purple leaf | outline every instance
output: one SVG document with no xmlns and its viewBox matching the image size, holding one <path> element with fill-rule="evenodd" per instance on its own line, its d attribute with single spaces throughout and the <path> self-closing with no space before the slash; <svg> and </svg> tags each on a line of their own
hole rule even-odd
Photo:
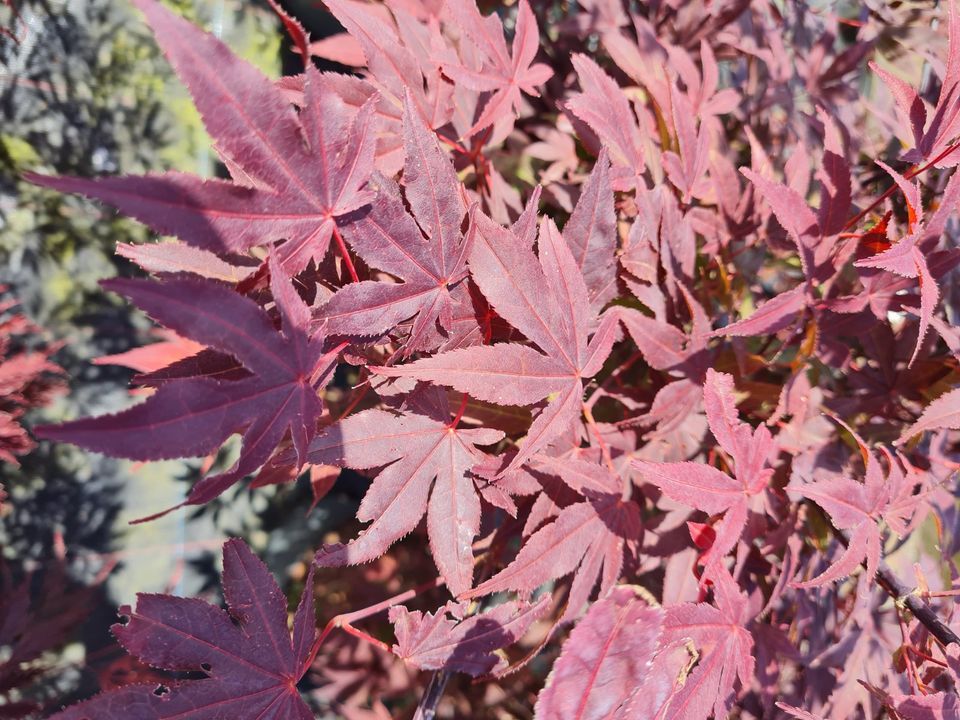
<svg viewBox="0 0 960 720">
<path fill-rule="evenodd" d="M 137 0 L 138 7 L 145 13 L 165 53 L 192 96 L 219 153 L 234 171 L 234 182 L 207 180 L 178 173 L 92 180 L 27 174 L 30 181 L 66 192 L 76 192 L 105 201 L 163 234 L 174 234 L 192 246 L 215 251 L 239 251 L 285 239 L 279 257 L 290 275 L 298 273 L 312 259 L 319 262 L 325 253 L 337 218 L 369 203 L 373 195 L 363 188 L 372 171 L 375 143 L 371 123 L 374 99 L 355 114 L 347 107 L 312 66 L 307 69 L 305 112 L 299 118 L 278 88 L 251 65 L 233 55 L 222 42 L 152 0 Z"/>
<path fill-rule="evenodd" d="M 172 279 L 162 282 L 117 279 L 104 286 L 124 294 L 152 317 L 179 334 L 234 357 L 252 374 L 236 381 L 219 381 L 208 377 L 180 378 L 163 382 L 148 400 L 120 413 L 37 428 L 37 433 L 48 439 L 71 442 L 92 451 L 138 460 L 155 460 L 202 455 L 216 450 L 231 434 L 242 431 L 242 449 L 236 465 L 224 474 L 206 477 L 195 486 L 187 498 L 188 505 L 206 503 L 264 463 L 289 430 L 301 460 L 323 406 L 310 377 L 328 378 L 336 359 L 323 353 L 322 338 L 306 335 L 307 309 L 274 263 L 273 281 L 274 295 L 283 316 L 283 333 L 275 330 L 271 319 L 258 305 L 221 284 L 195 279 Z"/>
<path fill-rule="evenodd" d="M 265 566 L 240 539 L 225 542 L 223 584 L 228 612 L 200 600 L 139 593 L 135 611 L 123 606 L 119 612 L 128 619 L 112 628 L 113 633 L 130 654 L 151 665 L 169 670 L 205 673 L 205 679 L 172 682 L 164 693 L 154 693 L 156 685 L 131 685 L 96 696 L 55 715 L 56 720 L 156 720 L 180 718 L 202 720 L 230 717 L 239 720 L 311 720 L 315 717 L 295 687 L 307 668 L 314 635 L 312 572 L 308 574 L 306 588 L 295 617 L 293 641 L 287 626 L 286 599 Z"/>
</svg>

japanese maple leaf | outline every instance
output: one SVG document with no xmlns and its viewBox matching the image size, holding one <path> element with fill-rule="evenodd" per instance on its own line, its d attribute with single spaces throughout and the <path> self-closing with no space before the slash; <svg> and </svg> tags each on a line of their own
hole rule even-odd
<svg viewBox="0 0 960 720">
<path fill-rule="evenodd" d="M 916 345 L 908 365 L 912 366 L 919 352 L 929 327 L 931 319 L 939 299 L 939 289 L 928 265 L 926 257 L 920 246 L 922 242 L 931 237 L 931 231 L 923 226 L 919 187 L 883 163 L 876 161 L 880 166 L 890 174 L 906 198 L 908 211 L 910 234 L 879 254 L 856 262 L 856 267 L 881 269 L 905 278 L 916 278 L 919 284 L 920 296 L 920 323 Z"/>
<path fill-rule="evenodd" d="M 583 54 L 575 53 L 570 57 L 579 77 L 581 92 L 573 94 L 566 104 L 571 113 L 587 124 L 609 149 L 615 167 L 614 188 L 620 190 L 627 190 L 644 183 L 642 177 L 645 167 L 645 138 L 643 126 L 639 125 L 628 98 L 614 80 L 590 58 Z"/>
<path fill-rule="evenodd" d="M 345 545 L 328 545 L 317 552 L 316 562 L 321 566 L 334 567 L 371 561 L 380 556 L 396 541 L 416 528 L 426 512 L 431 553 L 446 584 L 456 596 L 472 587 L 473 563 L 472 543 L 479 530 L 481 515 L 480 496 L 468 471 L 486 457 L 473 446 L 494 444 L 504 436 L 501 432 L 487 429 L 464 430 L 452 425 L 443 400 L 443 413 L 422 414 L 411 412 L 400 414 L 378 409 L 366 410 L 335 424 L 311 443 L 307 458 L 312 463 L 364 469 L 386 466 L 373 481 L 357 512 L 358 519 L 371 523 L 357 538 Z"/>
<path fill-rule="evenodd" d="M 473 127 L 464 134 L 469 136 L 507 116 L 511 111 L 518 112 L 522 92 L 539 97 L 537 86 L 546 82 L 554 74 L 548 65 L 533 62 L 539 48 L 539 31 L 535 17 L 526 0 L 521 0 L 518 7 L 515 31 L 511 49 L 507 49 L 502 23 L 496 13 L 482 18 L 473 0 L 448 0 L 447 6 L 458 24 L 458 28 L 475 47 L 483 64 L 478 70 L 455 62 L 443 62 L 443 72 L 457 83 L 476 91 L 488 91 L 492 93 Z"/>
<path fill-rule="evenodd" d="M 640 510 L 635 502 L 623 499 L 623 482 L 604 467 L 585 460 L 537 456 L 537 467 L 552 471 L 585 499 L 563 508 L 554 520 L 538 530 L 525 541 L 516 557 L 505 569 L 460 597 L 469 598 L 512 589 L 527 595 L 548 581 L 574 573 L 565 613 L 560 622 L 575 618 L 587 602 L 599 579 L 601 596 L 616 584 L 623 566 L 625 552 L 634 550 L 641 533 Z"/>
<path fill-rule="evenodd" d="M 532 250 L 532 229 L 521 238 L 478 212 L 474 216 L 477 231 L 470 250 L 469 263 L 472 278 L 499 315 L 541 348 L 543 354 L 524 344 L 508 343 L 454 350 L 400 366 L 371 368 L 374 373 L 396 377 L 411 377 L 453 387 L 480 400 L 502 405 L 529 405 L 550 397 L 549 401 L 531 425 L 519 452 L 502 472 L 513 470 L 559 435 L 580 416 L 584 379 L 596 374 L 609 352 L 615 337 L 617 318 L 608 313 L 597 328 L 597 314 L 591 307 L 588 289 L 569 247 L 551 220 L 543 222 L 539 235 L 539 259 Z"/>
<path fill-rule="evenodd" d="M 957 10 L 955 0 L 951 0 L 947 4 L 948 49 L 945 76 L 943 77 L 937 102 L 929 122 L 925 105 L 917 90 L 901 79 L 881 69 L 877 64 L 870 62 L 869 66 L 887 85 L 899 110 L 907 121 L 913 136 L 915 146 L 902 157 L 909 162 L 919 163 L 924 160 L 936 159 L 935 167 L 952 167 L 960 163 L 960 155 L 956 151 L 943 155 L 960 131 L 960 30 L 960 15 Z"/>
<path fill-rule="evenodd" d="M 463 672 L 475 677 L 504 669 L 507 665 L 506 658 L 496 652 L 520 639 L 533 623 L 550 608 L 549 594 L 532 603 L 510 601 L 500 604 L 485 612 L 472 615 L 465 614 L 467 603 L 450 602 L 434 613 L 423 613 L 398 606 L 391 608 L 389 618 L 394 627 L 397 639 L 392 651 L 408 663 L 422 670 L 441 670 Z"/>
<path fill-rule="evenodd" d="M 664 612 L 659 608 L 649 607 L 630 586 L 614 587 L 609 594 L 592 605 L 565 642 L 536 703 L 534 716 L 539 720 L 580 720 L 622 717 L 618 712 L 635 692 L 657 693 L 649 674 L 662 632 Z"/>
<path fill-rule="evenodd" d="M 424 24 L 396 3 L 391 3 L 388 10 L 386 5 L 346 0 L 331 0 L 324 4 L 349 33 L 349 38 L 353 39 L 363 58 L 357 65 L 367 65 L 366 80 L 388 101 L 383 110 L 385 116 L 398 119 L 405 95 L 409 94 L 414 107 L 431 128 L 440 128 L 449 121 L 453 112 L 453 86 L 441 77 L 440 66 L 433 56 L 447 47 L 436 23 Z"/>
<path fill-rule="evenodd" d="M 748 178 L 770 207 L 778 222 L 788 234 L 796 246 L 806 281 L 807 294 L 812 297 L 812 281 L 817 280 L 823 281 L 840 270 L 834 264 L 835 236 L 844 229 L 851 204 L 851 170 L 844 153 L 842 134 L 837 122 L 823 110 L 817 111 L 824 128 L 824 149 L 821 166 L 817 174 L 820 186 L 820 206 L 816 214 L 807 204 L 801 192 L 790 185 L 776 183 L 755 170 L 743 167 L 740 172 Z"/>
<path fill-rule="evenodd" d="M 738 679 L 742 686 L 748 686 L 753 679 L 755 663 L 753 652 L 754 641 L 751 632 L 745 627 L 754 612 L 746 594 L 741 591 L 724 567 L 714 577 L 714 606 L 703 603 L 686 603 L 666 608 L 662 644 L 692 641 L 699 654 L 697 664 L 681 688 L 670 697 L 665 713 L 657 716 L 675 720 L 702 720 L 709 717 L 726 718 L 733 701 L 735 685 Z"/>
<path fill-rule="evenodd" d="M 662 158 L 664 167 L 670 180 L 683 194 L 684 203 L 689 203 L 692 196 L 701 196 L 706 190 L 707 184 L 705 174 L 708 161 L 710 138 L 708 129 L 702 122 L 698 128 L 694 122 L 697 114 L 688 96 L 679 90 L 675 82 L 670 82 L 670 106 L 679 154 L 671 151 L 664 151 Z"/>
<path fill-rule="evenodd" d="M 601 149 L 591 173 L 583 185 L 580 197 L 563 229 L 562 236 L 570 248 L 575 261 L 583 276 L 592 308 L 598 312 L 617 295 L 616 276 L 616 254 L 618 243 L 614 197 L 610 181 L 610 163 L 606 146 Z"/>
<path fill-rule="evenodd" d="M 371 120 L 375 101 L 373 97 L 356 113 L 349 109 L 312 65 L 306 69 L 305 106 L 298 116 L 279 88 L 248 63 L 235 56 L 222 42 L 152 0 L 136 0 L 137 5 L 146 15 L 163 50 L 189 90 L 215 146 L 234 177 L 234 182 L 202 178 L 175 172 L 137 177 L 88 179 L 26 175 L 32 182 L 67 192 L 77 192 L 108 203 L 164 234 L 175 235 L 191 245 L 219 252 L 238 252 L 284 239 L 278 255 L 289 275 L 299 273 L 311 259 L 319 262 L 325 254 L 338 218 L 369 203 L 374 194 L 364 187 L 372 171 L 375 143 Z"/>
<path fill-rule="evenodd" d="M 924 431 L 947 428 L 954 429 L 960 429 L 960 387 L 941 396 L 929 404 L 915 423 L 906 429 L 898 440 L 898 444 L 902 444 L 914 436 Z"/>
<path fill-rule="evenodd" d="M 406 156 L 404 171 L 405 199 L 412 213 L 407 212 L 404 201 L 391 181 L 381 178 L 379 192 L 369 212 L 344 226 L 344 237 L 368 265 L 385 271 L 401 279 L 401 283 L 370 281 L 349 284 L 338 291 L 317 314 L 330 334 L 376 336 L 391 330 L 399 323 L 411 317 L 415 318 L 406 347 L 408 353 L 418 349 L 432 349 L 433 331 L 438 320 L 445 328 L 453 325 L 453 310 L 458 303 L 450 292 L 465 281 L 468 245 L 461 231 L 465 208 L 461 186 L 451 163 L 440 148 L 435 135 L 427 129 L 413 107 L 409 92 L 404 101 L 404 144 Z"/>
<path fill-rule="evenodd" d="M 773 472 L 766 463 L 776 445 L 765 424 L 755 430 L 739 419 L 733 398 L 734 384 L 731 375 L 708 369 L 703 391 L 704 404 L 710 429 L 720 446 L 733 460 L 734 478 L 703 462 L 655 463 L 637 460 L 632 462 L 646 480 L 656 485 L 669 498 L 684 505 L 713 514 L 725 513 L 715 530 L 716 537 L 707 554 L 704 578 L 711 578 L 717 571 L 723 558 L 737 543 L 745 527 L 752 497 L 764 491 Z"/>
<path fill-rule="evenodd" d="M 811 499 L 828 514 L 834 526 L 844 533 L 846 547 L 838 560 L 817 577 L 807 581 L 792 583 L 796 587 L 805 588 L 821 586 L 849 575 L 865 560 L 868 577 L 872 581 L 880 564 L 883 542 L 882 521 L 900 535 L 908 532 L 908 520 L 922 498 L 913 494 L 915 483 L 902 472 L 892 455 L 888 454 L 889 470 L 886 477 L 878 459 L 854 432 L 866 460 L 866 469 L 863 483 L 848 477 L 836 476 L 808 483 L 793 481 L 786 489 L 791 495 Z"/>
<path fill-rule="evenodd" d="M 204 673 L 205 679 L 170 682 L 157 692 L 157 685 L 127 685 L 73 706 L 53 716 L 58 720 L 216 720 L 227 717 L 237 720 L 312 720 L 315 716 L 297 692 L 296 685 L 308 668 L 315 634 L 312 571 L 308 575 L 304 593 L 294 618 L 292 637 L 287 625 L 286 599 L 267 568 L 240 539 L 232 539 L 223 544 L 223 588 L 227 611 L 198 599 L 139 593 L 135 611 L 124 605 L 119 612 L 126 620 L 111 627 L 116 638 L 129 653 L 150 665 L 170 671 Z"/>
<path fill-rule="evenodd" d="M 182 276 L 160 282 L 122 278 L 103 283 L 107 288 L 125 295 L 154 319 L 180 335 L 196 341 L 238 361 L 248 373 L 242 378 L 224 381 L 211 377 L 177 377 L 159 382 L 156 392 L 144 402 L 119 413 L 37 428 L 37 435 L 51 440 L 64 441 L 112 456 L 146 461 L 203 455 L 216 451 L 231 434 L 242 432 L 241 453 L 235 465 L 223 474 L 205 477 L 191 491 L 185 504 L 201 504 L 216 497 L 241 478 L 261 467 L 289 431 L 299 461 L 304 457 L 322 407 L 316 388 L 332 376 L 339 348 L 324 355 L 322 335 L 308 336 L 309 311 L 275 261 L 270 259 L 272 292 L 282 320 L 282 333 L 276 329 L 269 315 L 258 305 L 224 284 Z"/>
</svg>

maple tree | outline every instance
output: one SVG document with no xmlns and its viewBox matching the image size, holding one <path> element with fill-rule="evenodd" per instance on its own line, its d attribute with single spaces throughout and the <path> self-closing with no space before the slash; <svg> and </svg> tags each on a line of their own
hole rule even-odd
<svg viewBox="0 0 960 720">
<path fill-rule="evenodd" d="M 496 688 L 510 717 L 575 718 L 957 717 L 960 643 L 955 618 L 960 395 L 957 264 L 960 7 L 947 2 L 930 80 L 917 90 L 880 54 L 886 19 L 829 16 L 755 2 L 510 4 L 487 16 L 470 0 L 327 1 L 346 32 L 314 43 L 295 19 L 275 7 L 305 65 L 299 76 L 269 80 L 213 37 L 153 0 L 135 0 L 192 97 L 231 180 L 202 179 L 180 173 L 104 178 L 26 177 L 40 185 L 90 196 L 176 239 L 117 251 L 154 277 L 105 281 L 167 330 L 162 343 L 106 361 L 134 366 L 146 398 L 120 413 L 35 428 L 39 437 L 139 461 L 209 455 L 240 434 L 236 464 L 195 483 L 184 504 L 205 505 L 250 477 L 252 491 L 309 477 L 314 505 L 336 489 L 341 470 L 369 479 L 354 525 L 301 550 L 311 561 L 290 630 L 282 589 L 242 540 L 224 545 L 224 610 L 202 600 L 143 594 L 113 633 L 130 654 L 173 675 L 159 685 L 113 689 L 58 713 L 57 718 L 315 717 L 319 706 L 359 717 L 487 715 L 477 687 Z M 392 580 L 362 602 L 351 580 L 385 566 Z M 355 65 L 358 75 L 319 72 L 311 55 Z M 869 102 L 853 90 L 859 74 L 877 81 Z M 459 672 L 476 683 L 454 687 Z"/>
</svg>

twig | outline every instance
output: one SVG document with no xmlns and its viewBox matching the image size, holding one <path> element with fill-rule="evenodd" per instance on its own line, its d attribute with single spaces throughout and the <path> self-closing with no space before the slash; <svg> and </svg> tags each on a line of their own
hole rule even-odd
<svg viewBox="0 0 960 720">
<path fill-rule="evenodd" d="M 883 588 L 894 601 L 897 606 L 908 609 L 919 622 L 944 646 L 954 643 L 960 646 L 960 638 L 944 623 L 933 609 L 919 596 L 900 582 L 890 567 L 881 559 L 879 563 L 876 578 L 877 583 Z M 849 538 L 845 532 L 837 529 L 831 524 L 834 533 L 844 547 L 849 546 Z M 865 566 L 865 561 L 860 564 Z"/>
<path fill-rule="evenodd" d="M 412 720 L 434 720 L 436 716 L 436 710 L 450 677 L 449 671 L 437 671 L 432 676 L 428 686 L 421 699 Z"/>
<path fill-rule="evenodd" d="M 357 620 L 365 619 L 416 597 L 422 592 L 439 587 L 444 584 L 440 577 L 365 608 L 336 616 L 329 621 L 322 632 L 316 637 L 307 658 L 300 669 L 303 673 L 311 666 L 327 636 L 335 629 L 339 628 L 390 653 L 390 647 L 385 643 L 354 627 L 351 623 Z"/>
<path fill-rule="evenodd" d="M 897 604 L 909 609 L 916 619 L 944 646 L 954 643 L 960 646 L 960 638 L 941 620 L 937 614 L 924 600 L 900 583 L 893 572 L 882 560 L 877 572 L 877 581 Z"/>
</svg>

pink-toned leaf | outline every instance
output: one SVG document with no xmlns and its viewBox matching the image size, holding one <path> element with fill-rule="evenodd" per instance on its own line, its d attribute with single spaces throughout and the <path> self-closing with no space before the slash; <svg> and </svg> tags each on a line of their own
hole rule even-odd
<svg viewBox="0 0 960 720">
<path fill-rule="evenodd" d="M 336 33 L 325 38 L 310 43 L 309 48 L 310 55 L 353 67 L 361 67 L 367 64 L 366 56 L 360 43 L 352 36 L 347 33 Z"/>
<path fill-rule="evenodd" d="M 674 326 L 647 316 L 631 308 L 622 308 L 619 313 L 619 317 L 649 366 L 657 370 L 666 371 L 683 364 L 688 355 L 685 349 L 687 338 L 685 334 Z"/>
<path fill-rule="evenodd" d="M 741 482 L 709 465 L 693 462 L 667 463 L 652 463 L 638 460 L 633 463 L 643 479 L 659 487 L 664 494 L 676 501 L 711 514 L 722 512 L 737 503 L 745 497 L 744 487 Z"/>
<path fill-rule="evenodd" d="M 617 293 L 616 282 L 616 261 L 615 254 L 618 244 L 613 192 L 610 185 L 608 152 L 604 146 L 597 159 L 593 171 L 583 186 L 581 194 L 570 218 L 563 228 L 563 238 L 568 243 L 586 284 L 593 309 L 598 312 Z"/>
<path fill-rule="evenodd" d="M 256 271 L 256 266 L 237 266 L 226 262 L 211 252 L 177 242 L 162 243 L 138 245 L 119 243 L 116 249 L 117 254 L 134 262 L 149 273 L 160 273 L 187 272 L 210 279 L 233 283 L 238 283 Z"/>
<path fill-rule="evenodd" d="M 598 495 L 592 500 L 575 504 L 563 509 L 555 520 L 540 529 L 527 539 L 514 561 L 503 570 L 461 597 L 470 598 L 506 590 L 514 590 L 528 594 L 550 580 L 562 577 L 573 572 L 584 572 L 581 563 L 594 547 L 610 548 L 610 560 L 619 568 L 621 564 L 626 541 L 634 541 L 639 537 L 640 525 L 639 508 L 631 501 L 625 502 L 617 495 Z M 599 575 L 599 568 L 592 566 L 593 578 L 586 578 L 591 590 Z M 612 584 L 616 579 L 607 577 L 607 583 Z M 601 588 L 602 592 L 608 589 L 608 585 Z"/>
<path fill-rule="evenodd" d="M 356 539 L 344 545 L 328 545 L 317 552 L 316 562 L 322 566 L 331 567 L 368 562 L 382 555 L 396 541 L 416 528 L 426 513 L 431 553 L 443 578 L 453 594 L 458 595 L 472 587 L 473 567 L 472 543 L 479 529 L 481 509 L 479 496 L 468 471 L 483 460 L 483 456 L 474 446 L 496 443 L 503 435 L 499 431 L 454 429 L 447 421 L 412 413 L 399 415 L 372 408 L 340 421 L 311 443 L 307 456 L 308 462 L 361 469 L 386 465 L 369 488 L 357 513 L 358 520 L 371 523 Z"/>
<path fill-rule="evenodd" d="M 814 269 L 812 246 L 821 233 L 816 217 L 802 197 L 790 188 L 773 182 L 749 168 L 742 167 L 741 171 L 756 187 L 770 206 L 779 223 L 788 233 L 796 246 L 805 275 L 809 279 Z"/>
<path fill-rule="evenodd" d="M 392 649 L 395 654 L 413 666 L 422 670 L 441 670 L 466 673 L 475 677 L 488 674 L 506 666 L 505 658 L 497 652 L 520 639 L 534 622 L 550 608 L 549 596 L 544 596 L 532 603 L 512 601 L 500 604 L 488 611 L 463 617 L 463 606 L 451 602 L 434 613 L 423 613 L 398 606 L 390 609 L 389 619 L 394 626 L 397 642 Z"/>
<path fill-rule="evenodd" d="M 824 124 L 825 142 L 822 167 L 818 173 L 821 186 L 821 197 L 818 215 L 818 224 L 823 235 L 828 236 L 840 233 L 846 224 L 851 203 L 852 192 L 850 167 L 845 158 L 842 136 L 835 120 L 822 109 L 818 107 L 818 115 Z"/>
<path fill-rule="evenodd" d="M 596 63 L 585 55 L 573 54 L 571 59 L 579 77 L 582 92 L 571 97 L 567 104 L 571 112 L 588 125 L 610 149 L 612 161 L 638 177 L 645 167 L 642 130 L 638 125 L 629 102 L 614 80 L 607 75 Z"/>
<path fill-rule="evenodd" d="M 917 434 L 927 431 L 947 428 L 952 429 L 960 429 L 960 387 L 948 392 L 931 402 L 916 421 L 901 434 L 897 444 L 902 444 Z"/>
<path fill-rule="evenodd" d="M 609 594 L 594 604 L 574 629 L 564 644 L 536 704 L 534 717 L 544 720 L 598 720 L 611 717 L 637 688 L 642 688 L 647 678 L 662 630 L 663 610 L 650 607 L 629 586 L 613 588 Z"/>
<path fill-rule="evenodd" d="M 680 689 L 670 697 L 665 716 L 681 720 L 700 720 L 711 716 L 726 717 L 731 706 L 736 682 L 746 685 L 752 681 L 754 672 L 753 637 L 743 625 L 743 618 L 748 606 L 746 595 L 738 590 L 725 569 L 714 578 L 717 607 L 701 604 L 681 604 L 667 609 L 664 625 L 664 642 L 692 640 L 699 653 L 698 663 Z"/>
<path fill-rule="evenodd" d="M 806 308 L 808 303 L 806 289 L 801 285 L 788 291 L 780 294 L 762 304 L 748 317 L 716 330 L 709 334 L 713 336 L 743 336 L 748 337 L 773 333 L 777 332 L 797 322 L 799 316 Z"/>
</svg>

